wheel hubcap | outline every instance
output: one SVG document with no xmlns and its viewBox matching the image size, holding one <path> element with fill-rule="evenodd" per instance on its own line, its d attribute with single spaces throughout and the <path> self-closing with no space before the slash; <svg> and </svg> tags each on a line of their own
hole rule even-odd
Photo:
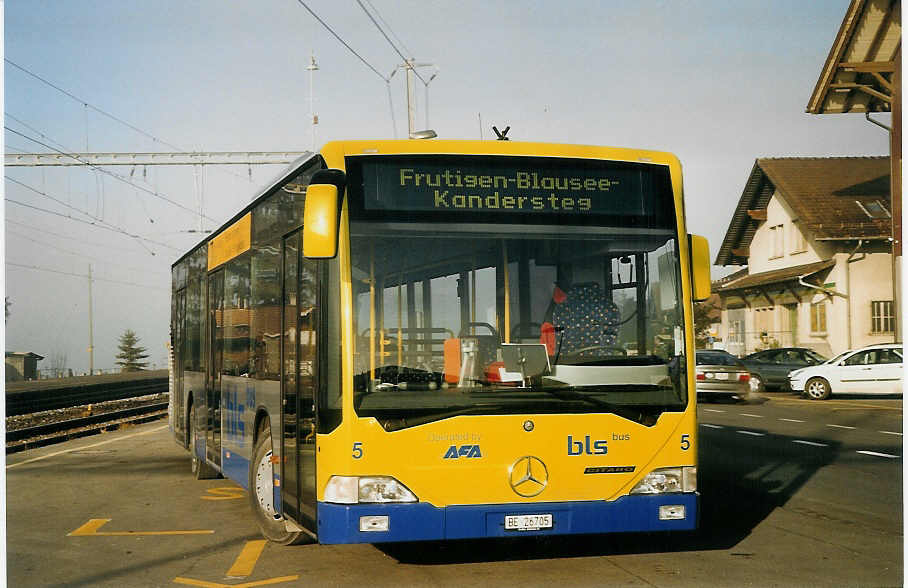
<svg viewBox="0 0 908 588">
<path fill-rule="evenodd" d="M 262 511 L 275 520 L 279 520 L 282 517 L 275 511 L 273 494 L 274 490 L 273 475 L 273 468 L 271 462 L 272 452 L 270 449 L 257 464 L 255 476 L 255 492 L 256 498 Z"/>
<path fill-rule="evenodd" d="M 758 392 L 760 387 L 761 382 L 760 378 L 752 376 L 750 380 L 750 388 L 752 392 Z"/>
</svg>

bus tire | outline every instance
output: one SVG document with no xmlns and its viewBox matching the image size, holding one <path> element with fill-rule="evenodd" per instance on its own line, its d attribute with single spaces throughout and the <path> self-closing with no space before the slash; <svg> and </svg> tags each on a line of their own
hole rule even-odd
<svg viewBox="0 0 908 588">
<path fill-rule="evenodd" d="M 271 433 L 268 419 L 262 422 L 253 453 L 253 458 L 250 462 L 248 492 L 251 508 L 257 524 L 263 536 L 269 541 L 283 545 L 292 545 L 306 541 L 309 537 L 302 532 L 287 531 L 283 517 L 276 510 L 274 504 L 274 493 Z"/>
<path fill-rule="evenodd" d="M 202 459 L 197 456 L 195 452 L 195 438 L 197 425 L 195 404 L 190 405 L 189 430 L 189 447 L 191 458 L 191 469 L 192 473 L 197 480 L 215 479 L 219 476 L 219 472 Z"/>
<path fill-rule="evenodd" d="M 808 380 L 804 388 L 804 392 L 809 399 L 816 400 L 824 400 L 829 398 L 831 391 L 828 381 L 823 378 L 817 377 L 813 377 Z"/>
</svg>

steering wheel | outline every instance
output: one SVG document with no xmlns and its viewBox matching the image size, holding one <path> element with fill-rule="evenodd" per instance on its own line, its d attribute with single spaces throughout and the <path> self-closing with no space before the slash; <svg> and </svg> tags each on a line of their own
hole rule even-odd
<svg viewBox="0 0 908 588">
<path fill-rule="evenodd" d="M 470 327 L 482 327 L 486 328 L 490 331 L 491 335 L 498 339 L 499 337 L 497 330 L 489 323 L 481 322 L 467 322 L 464 326 L 459 333 L 458 337 L 462 337 L 469 336 L 468 333 Z"/>
</svg>

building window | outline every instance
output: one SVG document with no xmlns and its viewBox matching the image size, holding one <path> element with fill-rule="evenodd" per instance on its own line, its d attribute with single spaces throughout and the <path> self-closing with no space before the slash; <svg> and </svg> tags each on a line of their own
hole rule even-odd
<svg viewBox="0 0 908 588">
<path fill-rule="evenodd" d="M 780 225 L 770 227 L 771 243 L 771 252 L 770 259 L 784 256 L 784 225 Z"/>
<path fill-rule="evenodd" d="M 891 333 L 895 331 L 895 318 L 893 314 L 893 305 L 892 301 L 871 301 L 871 317 L 872 333 Z"/>
<path fill-rule="evenodd" d="M 811 332 L 817 334 L 826 332 L 826 301 L 825 300 L 811 304 Z"/>
<path fill-rule="evenodd" d="M 807 250 L 807 245 L 805 237 L 802 231 L 802 224 L 796 220 L 792 222 L 791 229 L 791 237 L 790 241 L 791 245 L 791 254 L 806 252 Z"/>
</svg>

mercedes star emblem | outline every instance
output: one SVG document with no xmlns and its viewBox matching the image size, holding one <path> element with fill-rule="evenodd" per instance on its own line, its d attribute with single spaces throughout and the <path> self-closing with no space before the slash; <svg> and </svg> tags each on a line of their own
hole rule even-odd
<svg viewBox="0 0 908 588">
<path fill-rule="evenodd" d="M 534 456 L 524 456 L 515 461 L 509 469 L 509 484 L 516 494 L 525 497 L 532 497 L 541 493 L 547 485 L 548 481 L 548 475 L 547 468 L 542 460 Z"/>
</svg>

